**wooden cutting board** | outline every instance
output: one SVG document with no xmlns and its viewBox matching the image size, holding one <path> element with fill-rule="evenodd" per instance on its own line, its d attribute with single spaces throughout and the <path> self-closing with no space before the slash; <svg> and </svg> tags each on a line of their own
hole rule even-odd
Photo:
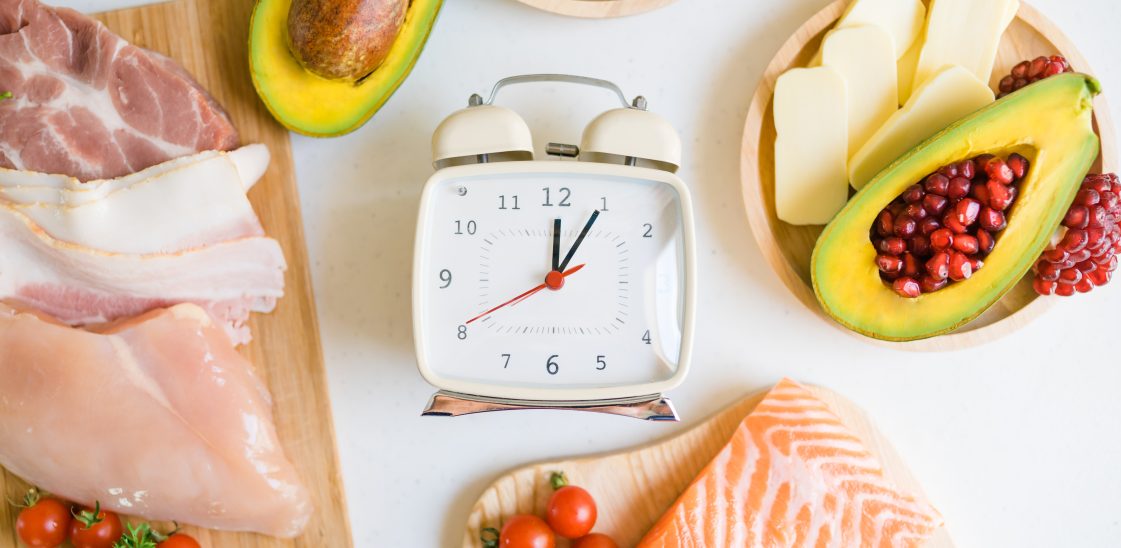
<svg viewBox="0 0 1121 548">
<path fill-rule="evenodd" d="M 464 548 L 481 548 L 480 531 L 488 527 L 500 528 L 503 519 L 516 514 L 532 514 L 543 516 L 548 499 L 552 492 L 548 479 L 553 471 L 564 471 L 571 484 L 586 488 L 597 501 L 598 516 L 594 531 L 608 534 L 622 547 L 634 546 L 727 442 L 740 423 L 766 395 L 765 390 L 746 397 L 685 432 L 645 447 L 615 453 L 536 464 L 513 471 L 499 478 L 481 494 L 468 518 L 463 543 Z M 922 494 L 921 486 L 911 474 L 902 459 L 859 407 L 830 390 L 819 387 L 810 387 L 811 391 L 829 405 L 881 461 L 888 478 L 909 492 Z M 954 546 L 947 531 L 943 526 L 927 544 L 927 548 L 950 548 Z M 567 543 L 561 539 L 558 548 L 567 548 Z M 931 501 L 937 509 L 938 501 Z"/>
<path fill-rule="evenodd" d="M 310 491 L 317 511 L 302 537 L 290 541 L 251 534 L 219 533 L 186 528 L 205 546 L 274 548 L 279 547 L 339 547 L 353 545 L 340 473 L 315 308 L 308 269 L 308 262 L 288 132 L 273 120 L 256 96 L 248 72 L 247 36 L 253 0 L 177 0 L 173 2 L 105 13 L 96 16 L 115 32 L 135 44 L 167 55 L 178 61 L 225 106 L 245 143 L 265 143 L 273 154 L 269 170 L 248 195 L 268 235 L 279 240 L 288 263 L 284 296 L 274 313 L 252 317 L 253 342 L 242 350 L 266 381 L 274 399 L 276 424 L 280 440 Z M 0 548 L 18 546 L 14 530 L 15 508 L 0 503 Z M 18 500 L 29 486 L 1 469 L 0 490 L 9 500 Z M 135 433 L 158 439 L 159 432 Z"/>
</svg>

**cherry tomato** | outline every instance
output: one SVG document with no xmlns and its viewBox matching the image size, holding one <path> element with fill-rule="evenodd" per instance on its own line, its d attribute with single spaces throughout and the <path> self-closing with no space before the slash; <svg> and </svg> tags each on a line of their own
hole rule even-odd
<svg viewBox="0 0 1121 548">
<path fill-rule="evenodd" d="M 62 544 L 66 539 L 71 520 L 69 506 L 56 498 L 38 498 L 38 491 L 32 491 L 26 500 L 29 505 L 21 510 L 16 521 L 16 530 L 19 537 L 27 546 L 39 548 L 53 548 Z"/>
<path fill-rule="evenodd" d="M 180 533 L 175 533 L 163 541 L 157 544 L 157 548 L 201 548 L 201 546 L 193 537 Z"/>
<path fill-rule="evenodd" d="M 571 548 L 618 548 L 618 546 L 611 537 L 601 533 L 592 533 L 577 540 L 572 543 Z"/>
<path fill-rule="evenodd" d="M 70 540 L 75 548 L 111 548 L 123 536 L 123 528 L 120 519 L 115 513 L 93 508 L 81 507 L 77 516 L 70 524 Z"/>
<path fill-rule="evenodd" d="M 504 548 L 555 548 L 555 535 L 544 520 L 532 515 L 517 515 L 508 519 L 502 528 L 499 539 L 499 547 Z"/>
<path fill-rule="evenodd" d="M 591 532 L 597 518 L 597 509 L 593 498 L 585 489 L 575 486 L 563 486 L 556 490 L 549 500 L 546 511 L 546 520 L 549 526 L 560 536 L 571 539 L 581 538 Z"/>
</svg>

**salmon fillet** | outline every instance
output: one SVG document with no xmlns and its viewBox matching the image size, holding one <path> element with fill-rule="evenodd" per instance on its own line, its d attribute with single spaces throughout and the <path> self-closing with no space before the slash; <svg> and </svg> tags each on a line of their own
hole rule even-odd
<svg viewBox="0 0 1121 548">
<path fill-rule="evenodd" d="M 730 440 L 641 541 L 639 547 L 649 547 L 906 547 L 922 545 L 942 523 L 941 515 L 927 503 L 900 490 L 884 477 L 881 465 L 860 439 L 825 403 L 795 381 L 785 379 L 776 385 L 740 425 Z"/>
</svg>

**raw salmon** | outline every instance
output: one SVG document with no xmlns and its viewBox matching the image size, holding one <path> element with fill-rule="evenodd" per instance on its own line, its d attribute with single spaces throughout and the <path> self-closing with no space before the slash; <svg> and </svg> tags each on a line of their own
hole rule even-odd
<svg viewBox="0 0 1121 548">
<path fill-rule="evenodd" d="M 926 502 L 902 492 L 885 478 L 880 464 L 861 441 L 826 404 L 798 383 L 785 379 L 774 387 L 737 429 L 732 438 L 642 540 L 639 547 L 885 547 L 921 545 L 943 523 L 940 514 Z"/>
</svg>

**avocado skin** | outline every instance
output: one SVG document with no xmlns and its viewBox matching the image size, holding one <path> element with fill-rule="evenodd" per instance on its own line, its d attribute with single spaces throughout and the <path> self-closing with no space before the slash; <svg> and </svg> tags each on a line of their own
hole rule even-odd
<svg viewBox="0 0 1121 548">
<path fill-rule="evenodd" d="M 258 0 L 254 8 L 249 32 L 249 63 L 252 80 L 259 97 L 274 118 L 288 129 L 311 137 L 330 137 L 346 134 L 360 127 L 384 105 L 408 75 L 421 54 L 443 4 L 443 0 L 411 0 L 398 33 L 384 59 L 372 73 L 358 80 L 325 78 L 306 69 L 289 48 L 288 21 L 292 0 Z"/>
<path fill-rule="evenodd" d="M 944 129 L 891 164 L 850 200 L 819 237 L 813 253 L 811 271 L 814 291 L 825 313 L 847 328 L 866 336 L 889 341 L 917 340 L 950 332 L 975 319 L 1013 288 L 1035 263 L 1059 225 L 1083 179 L 1097 157 L 1100 143 L 1092 127 L 1093 97 L 1102 90 L 1098 81 L 1084 74 L 1069 73 L 1042 80 L 989 105 Z M 937 292 L 910 299 L 900 297 L 880 279 L 874 261 L 876 253 L 867 234 L 881 209 L 908 187 L 944 165 L 986 153 L 1004 156 L 1016 151 L 1031 160 L 1029 171 L 1022 182 L 1019 196 L 1008 215 L 1008 227 L 999 235 L 995 249 L 985 260 L 985 266 L 966 281 L 954 283 Z"/>
</svg>

